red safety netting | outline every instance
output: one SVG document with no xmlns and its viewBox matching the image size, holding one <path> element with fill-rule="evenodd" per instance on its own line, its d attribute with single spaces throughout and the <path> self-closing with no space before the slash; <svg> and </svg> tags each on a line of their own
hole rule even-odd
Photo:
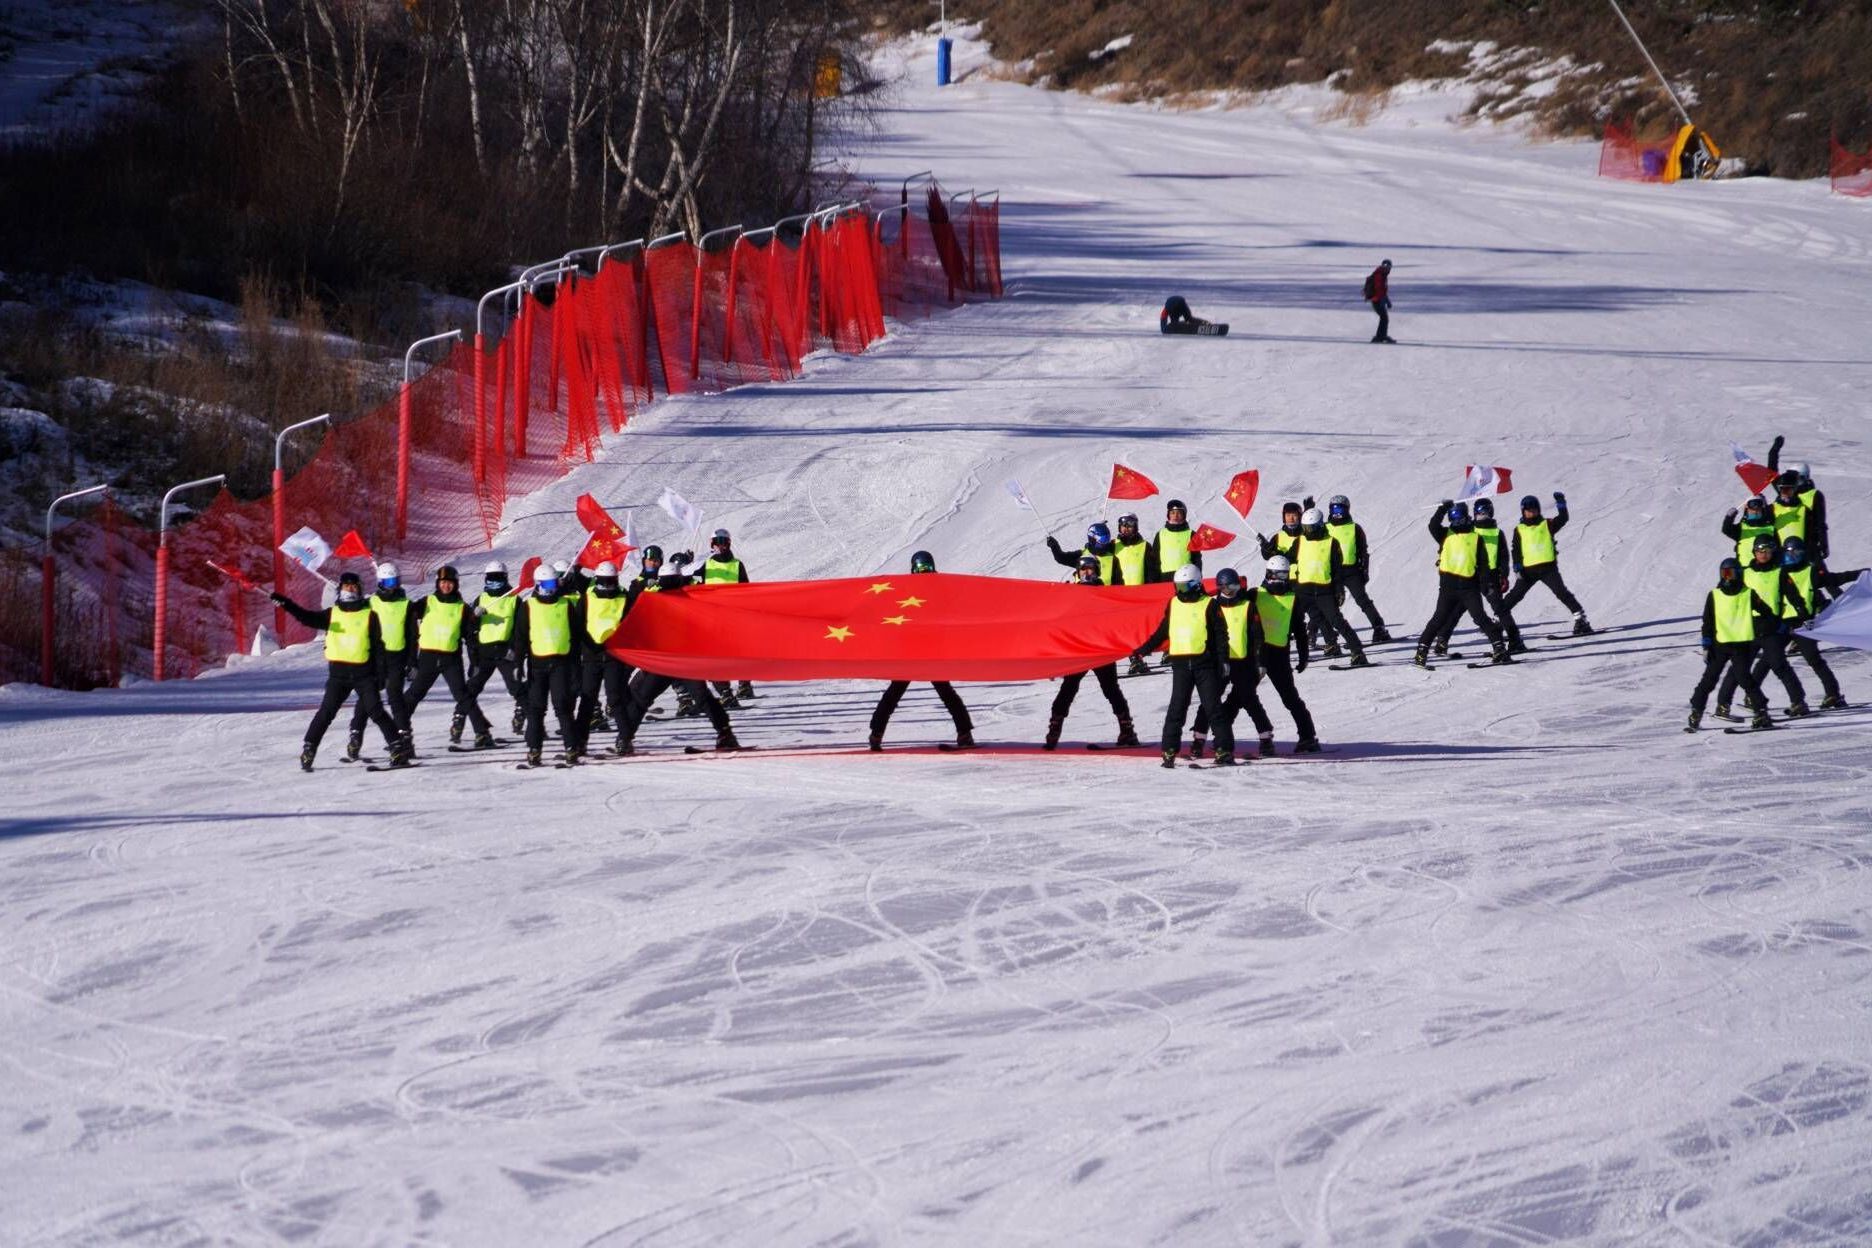
<svg viewBox="0 0 1872 1248">
<path fill-rule="evenodd" d="M 1832 192 L 1857 197 L 1872 196 L 1872 146 L 1864 153 L 1854 152 L 1842 146 L 1835 136 L 1830 141 L 1830 183 Z"/>
<path fill-rule="evenodd" d="M 792 377 L 814 349 L 858 353 L 885 334 L 884 320 L 1001 292 L 998 203 L 948 201 L 933 183 L 923 197 L 881 220 L 858 208 L 816 214 L 796 239 L 766 230 L 705 253 L 687 242 L 602 256 L 596 273 L 570 272 L 491 306 L 493 333 L 460 342 L 389 403 L 293 436 L 291 448 L 304 462 L 260 498 L 243 501 L 222 489 L 198 512 L 199 495 L 177 501 L 162 558 L 156 532 L 127 520 L 110 500 L 72 516 L 55 532 L 50 561 L 23 549 L 0 549 L 0 681 L 41 678 L 48 621 L 51 683 L 74 689 L 118 684 L 125 675 L 190 676 L 249 646 L 263 624 L 289 644 L 310 635 L 266 601 L 274 583 L 302 604 L 318 603 L 340 571 L 368 572 L 371 559 L 396 558 L 408 584 L 422 585 L 436 566 L 490 545 L 508 500 L 528 494 L 592 458 L 605 429 L 618 433 L 656 392 L 682 393 Z M 316 575 L 277 555 L 279 539 L 308 526 L 332 543 L 355 530 L 372 556 L 332 560 Z"/>
<path fill-rule="evenodd" d="M 1670 140 L 1643 141 L 1636 138 L 1631 125 L 1608 120 L 1603 136 L 1598 172 L 1599 176 L 1631 181 L 1662 182 L 1668 165 L 1671 146 Z"/>
</svg>

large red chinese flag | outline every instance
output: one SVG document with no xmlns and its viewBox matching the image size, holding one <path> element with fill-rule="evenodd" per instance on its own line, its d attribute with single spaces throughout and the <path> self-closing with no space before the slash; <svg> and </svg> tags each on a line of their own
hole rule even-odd
<svg viewBox="0 0 1872 1248">
<path fill-rule="evenodd" d="M 1237 535 L 1203 522 L 1192 535 L 1188 547 L 1189 551 L 1198 553 L 1225 548 L 1235 540 Z"/>
<path fill-rule="evenodd" d="M 1154 482 L 1146 476 L 1121 464 L 1114 463 L 1108 498 L 1115 500 L 1134 500 L 1147 498 L 1160 492 Z"/>
<path fill-rule="evenodd" d="M 781 680 L 848 678 L 887 680 L 1026 680 L 1079 673 L 1124 657 L 1149 636 L 1162 617 L 1170 585 L 1096 587 L 956 574 L 937 574 L 714 586 L 706 592 L 679 590 L 642 595 L 608 645 L 613 655 L 646 670 L 679 678 Z"/>
<path fill-rule="evenodd" d="M 1252 469 L 1235 474 L 1223 497 L 1245 521 L 1258 495 L 1259 481 L 1259 471 Z"/>
<path fill-rule="evenodd" d="M 623 529 L 608 514 L 591 494 L 581 494 L 576 501 L 576 513 L 581 523 L 592 535 L 578 556 L 577 563 L 581 566 L 594 569 L 604 562 L 611 562 L 621 569 L 630 552 L 636 548 L 626 543 Z"/>
</svg>

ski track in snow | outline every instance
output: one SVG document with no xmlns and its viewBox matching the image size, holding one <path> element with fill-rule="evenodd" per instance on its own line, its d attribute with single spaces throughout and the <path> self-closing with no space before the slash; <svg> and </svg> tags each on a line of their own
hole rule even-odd
<svg viewBox="0 0 1872 1248">
<path fill-rule="evenodd" d="M 921 547 L 950 570 L 1059 576 L 1000 482 L 1017 475 L 1068 543 L 1089 519 L 1157 505 L 1102 503 L 1110 462 L 1127 461 L 1215 522 L 1229 475 L 1259 466 L 1263 532 L 1284 498 L 1348 492 L 1375 546 L 1374 594 L 1397 634 L 1415 636 L 1435 595 L 1427 511 L 1473 461 L 1513 466 L 1518 493 L 1569 493 L 1561 566 L 1603 633 L 1538 646 L 1518 670 L 1415 672 L 1398 644 L 1368 673 L 1307 672 L 1301 685 L 1334 755 L 1225 773 L 1159 770 L 1147 752 L 1087 754 L 1115 729 L 1096 688 L 1082 689 L 1057 754 L 1037 751 L 1053 684 L 963 686 L 988 753 L 937 755 L 949 721 L 927 688 L 912 689 L 877 756 L 862 747 L 876 684 L 769 685 L 736 722 L 753 756 L 681 756 L 709 734 L 689 721 L 648 721 L 639 758 L 534 774 L 440 749 L 444 706 L 419 712 L 422 771 L 374 777 L 340 765 L 341 725 L 309 778 L 292 765 L 322 674 L 309 647 L 191 682 L 83 696 L 0 690 L 0 1024 L 0 1239 L 8 1243 L 191 1242 L 695 1244 L 1848 1244 L 1872 1240 L 1868 723 L 1858 709 L 1750 739 L 1678 731 L 1699 664 L 1693 615 L 1724 545 L 1715 525 L 1738 495 L 1724 443 L 1786 436 L 1832 499 L 1835 551 L 1866 560 L 1866 209 L 1800 183 L 1631 188 L 1592 179 L 1594 150 L 1445 125 L 1432 98 L 1352 130 L 1271 106 L 1195 114 L 1122 107 L 983 80 L 964 42 L 961 83 L 938 96 L 921 46 L 878 141 L 855 140 L 854 163 L 882 185 L 933 164 L 951 188 L 1001 186 L 1009 298 L 909 325 L 861 359 L 816 358 L 801 381 L 655 405 L 589 466 L 515 508 L 501 558 L 566 546 L 572 497 L 588 490 L 669 546 L 654 497 L 669 482 L 727 527 L 758 579 L 897 571 Z M 1380 256 L 1395 258 L 1397 348 L 1372 353 L 1357 283 Z M 1161 340 L 1153 314 L 1169 292 L 1234 327 L 1227 340 Z M 1155 739 L 1167 681 L 1124 682 L 1145 740 Z M 1522 621 L 1536 640 L 1567 625 L 1541 590 Z M 1849 698 L 1872 698 L 1864 656 L 1834 655 Z"/>
</svg>

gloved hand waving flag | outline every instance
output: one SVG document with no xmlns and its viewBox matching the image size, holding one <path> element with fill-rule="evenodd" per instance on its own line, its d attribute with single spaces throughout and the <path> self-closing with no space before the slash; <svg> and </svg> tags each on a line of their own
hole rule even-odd
<svg viewBox="0 0 1872 1248">
<path fill-rule="evenodd" d="M 1735 460 L 1735 470 L 1751 494 L 1760 494 L 1772 484 L 1776 474 L 1774 470 L 1756 463 L 1738 444 L 1732 441 L 1731 447 Z"/>
<path fill-rule="evenodd" d="M 1513 490 L 1510 468 L 1498 466 L 1468 465 L 1463 485 L 1457 497 L 1463 499 L 1486 494 L 1506 494 Z"/>
</svg>

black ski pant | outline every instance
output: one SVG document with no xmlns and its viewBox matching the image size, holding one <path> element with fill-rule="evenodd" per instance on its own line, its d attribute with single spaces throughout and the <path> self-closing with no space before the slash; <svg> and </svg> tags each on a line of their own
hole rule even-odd
<svg viewBox="0 0 1872 1248">
<path fill-rule="evenodd" d="M 1772 672 L 1782 683 L 1790 703 L 1803 702 L 1805 698 L 1804 689 L 1786 657 L 1789 635 L 1774 633 L 1757 641 L 1748 674 L 1759 688 L 1764 674 Z M 1717 699 L 1719 705 L 1729 705 L 1740 680 L 1738 673 L 1733 670 L 1724 677 Z M 1756 706 L 1766 708 L 1758 692 Z"/>
<path fill-rule="evenodd" d="M 1231 689 L 1222 714 L 1232 731 L 1235 716 L 1245 708 L 1259 736 L 1272 736 L 1273 722 L 1258 697 L 1256 686 L 1262 674 L 1266 675 L 1293 720 L 1299 741 L 1316 740 L 1316 728 L 1308 708 L 1300 696 L 1287 647 L 1260 646 L 1259 663 L 1250 665 L 1245 661 L 1231 661 Z M 1241 668 L 1247 669 L 1245 680 Z"/>
<path fill-rule="evenodd" d="M 1498 627 L 1511 646 L 1521 644 L 1521 635 L 1497 581 L 1493 575 L 1487 572 L 1478 575 L 1477 581 L 1482 598 L 1493 611 Z M 1452 615 L 1433 642 L 1447 646 L 1456 623 L 1456 616 Z"/>
<path fill-rule="evenodd" d="M 567 749 L 578 749 L 583 743 L 574 714 L 575 659 L 570 656 L 548 656 L 531 658 L 525 684 L 527 698 L 526 707 L 525 740 L 528 751 L 543 750 L 545 738 L 545 716 L 549 700 L 558 724 L 561 738 Z"/>
<path fill-rule="evenodd" d="M 1766 706 L 1761 688 L 1748 667 L 1755 648 L 1754 643 L 1715 643 L 1706 652 L 1705 669 L 1691 696 L 1690 705 L 1699 713 L 1705 709 L 1711 691 L 1715 690 L 1727 667 L 1732 682 L 1738 682 L 1758 705 Z M 1723 704 L 1728 703 L 1725 697 L 1718 700 Z"/>
<path fill-rule="evenodd" d="M 472 724 L 477 735 L 492 731 L 492 726 L 468 688 L 459 651 L 418 651 L 415 678 L 406 695 L 406 702 L 410 716 L 426 696 L 438 676 L 442 678 L 454 701 L 455 713 L 465 715 Z"/>
<path fill-rule="evenodd" d="M 382 695 L 381 700 L 400 734 L 409 734 L 412 707 L 406 699 L 405 688 L 410 650 L 386 652 L 378 658 Z M 362 734 L 368 717 L 361 697 L 354 707 L 349 730 L 354 734 Z"/>
<path fill-rule="evenodd" d="M 1296 608 L 1302 612 L 1306 627 L 1311 627 L 1317 620 L 1329 644 L 1335 633 L 1343 639 L 1352 654 L 1356 656 L 1363 653 L 1363 647 L 1356 633 L 1340 612 L 1334 589 L 1330 586 L 1302 585 L 1296 589 Z"/>
<path fill-rule="evenodd" d="M 1206 654 L 1197 656 L 1175 656 L 1170 663 L 1171 689 L 1162 732 L 1161 747 L 1166 755 L 1173 755 L 1180 745 L 1192 695 L 1196 694 L 1202 711 L 1214 727 L 1214 746 L 1217 754 L 1233 753 L 1234 737 L 1229 723 L 1222 713 L 1221 691 L 1224 675 L 1214 658 Z"/>
<path fill-rule="evenodd" d="M 909 681 L 894 681 L 888 685 L 874 711 L 870 721 L 870 733 L 873 738 L 882 737 L 894 712 L 910 685 Z M 931 684 L 951 718 L 959 737 L 972 736 L 972 721 L 965 704 L 949 682 L 937 681 Z"/>
<path fill-rule="evenodd" d="M 1063 677 L 1051 707 L 1051 720 L 1061 723 L 1069 712 L 1085 676 L 1089 674 L 1095 677 L 1111 708 L 1122 725 L 1130 723 L 1131 715 L 1126 698 L 1120 688 L 1116 662 L 1112 662 L 1093 669 L 1088 673 L 1078 673 Z"/>
<path fill-rule="evenodd" d="M 524 682 L 520 679 L 518 659 L 513 655 L 510 642 L 476 648 L 473 655 L 473 664 L 467 687 L 468 695 L 477 700 L 494 675 L 498 671 L 510 696 L 519 704 L 525 700 Z"/>
<path fill-rule="evenodd" d="M 1372 341 L 1380 342 L 1388 337 L 1388 313 L 1391 302 L 1387 299 L 1376 299 L 1371 301 L 1371 305 L 1378 318 L 1378 327 Z"/>
<path fill-rule="evenodd" d="M 676 678 L 638 669 L 629 684 L 627 703 L 620 728 L 620 738 L 627 742 L 633 740 L 643 719 L 656 700 L 673 685 L 698 705 L 718 734 L 731 733 L 732 726 L 726 711 L 706 683 L 700 680 Z"/>
<path fill-rule="evenodd" d="M 581 663 L 576 717 L 580 733 L 579 749 L 583 749 L 598 714 L 598 696 L 601 689 L 614 717 L 621 723 L 631 696 L 629 683 L 635 670 L 631 665 L 607 653 L 585 656 Z"/>
<path fill-rule="evenodd" d="M 1822 656 L 1819 643 L 1811 638 L 1796 634 L 1788 639 L 1790 649 L 1794 650 L 1804 660 L 1820 680 L 1824 696 L 1831 698 L 1840 698 L 1841 690 L 1835 674 Z M 1758 669 L 1754 674 L 1759 682 L 1762 674 Z"/>
<path fill-rule="evenodd" d="M 394 747 L 399 729 L 383 706 L 379 697 L 376 673 L 370 664 L 343 664 L 333 663 L 328 665 L 328 678 L 321 704 L 307 728 L 305 743 L 315 749 L 349 697 L 355 692 L 359 709 L 368 720 L 379 727 L 387 745 Z"/>
<path fill-rule="evenodd" d="M 1418 646 L 1420 651 L 1427 651 L 1436 639 L 1447 635 L 1460 615 L 1466 610 L 1472 620 L 1488 638 L 1492 646 L 1501 645 L 1501 631 L 1483 610 L 1480 586 L 1477 577 L 1462 578 L 1449 573 L 1440 573 L 1438 600 L 1432 616 L 1420 635 Z"/>
<path fill-rule="evenodd" d="M 1369 593 L 1367 576 L 1361 572 L 1345 571 L 1342 575 L 1342 584 L 1344 589 L 1353 599 L 1374 629 L 1382 627 L 1384 622 L 1379 611 Z"/>
<path fill-rule="evenodd" d="M 1503 601 L 1505 608 L 1511 612 L 1537 583 L 1546 585 L 1565 608 L 1577 615 L 1583 613 L 1582 606 L 1566 587 L 1556 563 L 1547 563 L 1531 567 L 1524 567 L 1515 585 Z"/>
</svg>

